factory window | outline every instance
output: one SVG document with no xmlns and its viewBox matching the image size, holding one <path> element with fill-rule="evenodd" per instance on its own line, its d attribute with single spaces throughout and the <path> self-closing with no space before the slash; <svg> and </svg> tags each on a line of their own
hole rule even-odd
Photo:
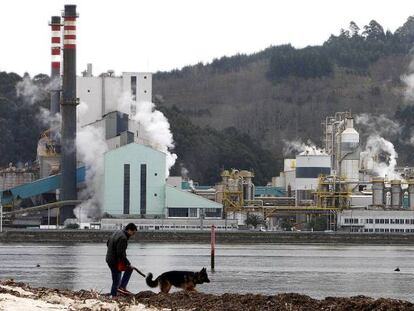
<svg viewBox="0 0 414 311">
<path fill-rule="evenodd" d="M 405 224 L 410 224 L 410 220 L 409 219 L 405 219 Z"/>
<path fill-rule="evenodd" d="M 189 211 L 189 217 L 197 217 L 197 208 L 190 208 Z"/>
<path fill-rule="evenodd" d="M 380 219 L 375 219 L 375 224 L 379 224 L 380 223 Z"/>
<path fill-rule="evenodd" d="M 375 229 L 375 232 L 379 232 L 379 229 Z"/>
<path fill-rule="evenodd" d="M 395 231 L 392 227 L 390 230 L 390 232 L 394 232 Z"/>
<path fill-rule="evenodd" d="M 205 217 L 221 217 L 221 209 L 219 208 L 208 208 L 204 209 L 204 211 Z"/>
<path fill-rule="evenodd" d="M 410 223 L 413 224 L 414 224 L 414 219 L 411 219 Z"/>
<path fill-rule="evenodd" d="M 186 208 L 169 208 L 168 211 L 169 217 L 188 217 L 188 209 Z"/>
<path fill-rule="evenodd" d="M 141 164 L 140 177 L 140 213 L 141 215 L 145 215 L 146 213 L 146 204 L 147 184 L 147 168 L 146 164 Z"/>
<path fill-rule="evenodd" d="M 124 164 L 124 172 L 123 191 L 123 196 L 124 194 L 123 201 L 123 213 L 125 214 L 129 214 L 130 212 L 130 165 L 128 164 Z"/>
<path fill-rule="evenodd" d="M 390 219 L 390 224 L 395 224 L 395 222 L 396 224 L 395 219 Z"/>
<path fill-rule="evenodd" d="M 385 219 L 385 224 L 389 224 L 389 219 Z"/>
<path fill-rule="evenodd" d="M 132 100 L 136 101 L 137 87 L 137 77 L 135 76 L 131 76 L 131 90 Z"/>
<path fill-rule="evenodd" d="M 385 232 L 389 232 L 389 229 L 387 228 L 386 227 Z"/>
<path fill-rule="evenodd" d="M 380 224 L 384 224 L 385 222 L 385 220 L 384 219 L 380 219 Z"/>
</svg>

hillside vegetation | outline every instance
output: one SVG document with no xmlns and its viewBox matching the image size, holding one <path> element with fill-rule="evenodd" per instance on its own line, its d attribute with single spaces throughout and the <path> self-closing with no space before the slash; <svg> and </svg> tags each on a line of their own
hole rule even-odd
<svg viewBox="0 0 414 311">
<path fill-rule="evenodd" d="M 274 46 L 252 55 L 238 55 L 217 59 L 209 64 L 199 64 L 168 72 L 160 72 L 155 75 L 153 91 L 158 102 L 167 107 L 175 106 L 194 123 L 202 128 L 206 126 L 221 130 L 231 126 L 250 136 L 252 140 L 271 152 L 274 159 L 281 159 L 283 154 L 284 141 L 300 139 L 305 142 L 309 139 L 321 145 L 322 128 L 321 123 L 326 117 L 338 111 L 351 110 L 354 114 L 365 113 L 376 115 L 384 114 L 390 118 L 399 120 L 404 131 L 395 143 L 400 154 L 399 163 L 414 164 L 409 154 L 411 147 L 406 144 L 409 140 L 413 119 L 410 106 L 404 104 L 405 85 L 400 78 L 407 70 L 411 57 L 410 53 L 414 40 L 414 17 L 410 17 L 405 24 L 393 33 L 384 30 L 380 24 L 374 21 L 360 29 L 355 23 L 351 22 L 348 30 L 341 30 L 339 35 L 332 35 L 323 45 L 296 49 L 290 45 Z M 269 175 L 275 175 L 274 171 Z"/>
<path fill-rule="evenodd" d="M 405 85 L 400 77 L 406 72 L 412 57 L 410 53 L 414 40 L 414 17 L 410 17 L 405 24 L 393 33 L 386 31 L 375 21 L 361 28 L 351 21 L 348 30 L 341 30 L 339 35 L 332 35 L 323 45 L 296 49 L 290 45 L 274 46 L 251 55 L 238 55 L 216 59 L 209 64 L 198 64 L 169 72 L 159 72 L 154 75 L 153 90 L 155 104 L 169 119 L 174 137 L 178 160 L 171 174 L 180 174 L 182 168 L 186 168 L 192 178 L 203 184 L 213 184 L 220 179 L 220 170 L 224 168 L 253 169 L 256 174 L 255 183 L 264 184 L 277 174 L 282 164 L 285 141 L 310 139 L 317 144 L 321 144 L 322 127 L 321 123 L 326 117 L 338 111 L 351 110 L 354 114 L 365 113 L 376 115 L 383 114 L 399 122 L 401 129 L 397 137 L 389 137 L 395 144 L 399 153 L 399 164 L 414 164 L 411 155 L 414 149 L 410 144 L 414 122 L 414 107 L 405 103 L 404 97 Z M 23 78 L 13 73 L 0 72 L 0 131 L 0 167 L 12 162 L 27 162 L 35 159 L 37 140 L 44 126 L 35 116 L 39 115 L 39 108 L 48 106 L 48 96 L 30 105 L 17 96 L 15 86 Z M 37 84 L 45 85 L 48 81 L 47 75 L 37 75 L 32 80 Z"/>
</svg>

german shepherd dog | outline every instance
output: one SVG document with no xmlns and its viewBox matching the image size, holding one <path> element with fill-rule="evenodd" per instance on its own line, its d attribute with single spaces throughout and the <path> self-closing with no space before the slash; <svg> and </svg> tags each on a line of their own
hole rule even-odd
<svg viewBox="0 0 414 311">
<path fill-rule="evenodd" d="M 197 284 L 209 283 L 210 281 L 207 274 L 206 268 L 203 268 L 200 272 L 180 271 L 169 271 L 164 273 L 159 276 L 154 280 L 152 280 L 153 276 L 150 272 L 146 278 L 146 282 L 148 286 L 154 288 L 160 286 L 161 292 L 165 293 L 169 293 L 172 286 L 186 290 L 190 291 L 194 291 Z"/>
</svg>

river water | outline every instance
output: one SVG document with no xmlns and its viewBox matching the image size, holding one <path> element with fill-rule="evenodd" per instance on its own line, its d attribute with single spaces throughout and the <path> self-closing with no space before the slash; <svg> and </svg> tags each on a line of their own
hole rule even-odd
<svg viewBox="0 0 414 311">
<path fill-rule="evenodd" d="M 130 244 L 127 253 L 132 263 L 145 273 L 151 272 L 156 276 L 162 272 L 170 270 L 188 270 L 195 271 L 207 266 L 211 283 L 196 286 L 199 291 L 218 294 L 227 292 L 272 294 L 288 292 L 302 293 L 315 298 L 322 298 L 328 296 L 344 296 L 365 295 L 375 297 L 388 297 L 414 301 L 414 246 L 348 245 L 298 245 L 286 244 L 218 245 L 216 251 L 216 268 L 214 272 L 210 272 L 210 249 L 208 244 L 168 244 L 147 243 L 143 244 Z M 110 282 L 110 272 L 105 262 L 106 244 L 77 244 L 69 245 L 47 244 L 0 244 L 0 279 L 10 278 L 36 286 L 76 289 L 96 289 L 104 293 L 109 292 Z M 143 278 L 134 273 L 129 286 L 130 290 L 136 292 L 148 289 Z M 397 265 L 401 271 L 393 272 Z"/>
</svg>

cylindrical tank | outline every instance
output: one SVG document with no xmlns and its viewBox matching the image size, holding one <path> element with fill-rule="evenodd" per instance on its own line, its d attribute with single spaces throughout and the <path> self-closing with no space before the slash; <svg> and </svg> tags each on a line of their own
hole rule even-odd
<svg viewBox="0 0 414 311">
<path fill-rule="evenodd" d="M 359 164 L 360 160 L 359 145 L 360 140 L 358 132 L 354 129 L 353 124 L 353 118 L 345 118 L 345 130 L 342 131 L 340 138 L 340 175 L 350 181 L 359 181 Z"/>
<path fill-rule="evenodd" d="M 384 179 L 382 178 L 377 178 L 372 180 L 372 205 L 375 206 L 379 206 L 383 207 L 384 205 Z"/>
<path fill-rule="evenodd" d="M 312 153 L 302 153 L 296 156 L 296 185 L 295 190 L 304 190 L 313 191 L 318 188 L 318 177 L 321 175 L 331 175 L 331 157 L 325 153 L 319 152 Z"/>
<path fill-rule="evenodd" d="M 414 179 L 409 179 L 408 182 L 408 206 L 410 210 L 414 210 Z"/>
<path fill-rule="evenodd" d="M 401 181 L 399 180 L 392 180 L 391 183 L 391 207 L 394 208 L 401 208 L 402 206 L 402 194 Z"/>
</svg>

